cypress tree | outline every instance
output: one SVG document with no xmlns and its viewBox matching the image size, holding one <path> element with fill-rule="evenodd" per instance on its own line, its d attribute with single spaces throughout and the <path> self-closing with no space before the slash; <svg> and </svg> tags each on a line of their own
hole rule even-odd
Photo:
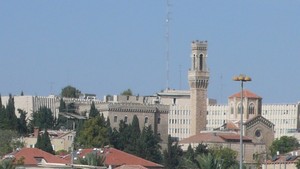
<svg viewBox="0 0 300 169">
<path fill-rule="evenodd" d="M 36 148 L 42 149 L 42 144 L 43 146 L 41 135 L 39 133 L 40 129 L 38 132 L 37 141 L 35 145 L 35 149 Z"/>
<path fill-rule="evenodd" d="M 89 118 L 93 118 L 99 115 L 99 112 L 96 108 L 94 102 L 92 102 L 89 115 Z"/>
<path fill-rule="evenodd" d="M 60 101 L 59 112 L 66 112 L 66 104 L 63 100 L 63 98 L 61 98 Z"/>
<path fill-rule="evenodd" d="M 11 94 L 9 94 L 9 98 L 6 108 L 6 114 L 7 114 L 6 116 L 9 123 L 8 126 L 9 124 L 10 129 L 16 130 L 17 128 L 17 118 L 15 112 L 14 99 Z"/>
<path fill-rule="evenodd" d="M 35 145 L 35 147 L 47 152 L 53 154 L 55 153 L 52 146 L 50 139 L 49 134 L 46 129 L 45 129 L 44 133 L 42 135 L 38 135 L 37 142 Z"/>
<path fill-rule="evenodd" d="M 156 135 L 155 135 L 153 130 L 152 129 L 151 125 L 147 126 L 149 127 L 145 126 L 143 129 L 140 138 L 138 142 L 138 150 L 139 154 L 138 156 L 150 161 L 157 162 L 155 163 L 160 163 L 162 160 L 162 155 L 160 151 L 161 147 L 159 144 L 160 140 L 160 138 Z"/>
<path fill-rule="evenodd" d="M 168 137 L 168 147 L 166 151 L 165 149 L 163 153 L 164 155 L 164 164 L 165 168 L 170 169 L 177 168 L 180 163 L 180 160 L 182 156 L 183 152 L 179 145 L 178 146 L 178 142 L 174 142 L 176 143 L 174 145 L 170 135 Z"/>
<path fill-rule="evenodd" d="M 138 140 L 141 134 L 139 122 L 138 117 L 135 115 L 134 114 L 132 122 L 129 128 L 130 129 L 128 139 L 128 143 L 126 147 L 125 151 L 131 154 L 138 155 L 139 155 L 138 150 L 136 146 L 138 144 Z"/>
<path fill-rule="evenodd" d="M 18 109 L 18 111 L 20 115 L 20 117 L 18 119 L 18 130 L 19 134 L 23 136 L 23 135 L 27 134 L 27 130 L 28 132 L 27 128 L 26 115 L 28 113 L 20 109 Z"/>
<path fill-rule="evenodd" d="M 47 129 L 45 129 L 45 131 L 43 135 L 42 136 L 43 144 L 44 144 L 43 146 L 43 150 L 49 153 L 54 154 L 55 154 L 54 150 L 53 149 L 49 135 L 49 132 L 48 134 Z"/>
</svg>

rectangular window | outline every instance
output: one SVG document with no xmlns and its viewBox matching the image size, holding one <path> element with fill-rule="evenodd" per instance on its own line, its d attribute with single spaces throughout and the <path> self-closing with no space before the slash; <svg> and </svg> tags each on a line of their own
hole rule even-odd
<svg viewBox="0 0 300 169">
<path fill-rule="evenodd" d="M 149 123 L 148 122 L 148 117 L 145 117 L 145 124 Z"/>
<path fill-rule="evenodd" d="M 126 124 L 128 119 L 127 115 L 124 117 L 124 121 Z"/>
<path fill-rule="evenodd" d="M 117 123 L 117 116 L 114 116 L 114 122 Z"/>
<path fill-rule="evenodd" d="M 160 123 L 161 118 L 158 118 L 157 120 L 157 124 L 161 124 Z"/>
<path fill-rule="evenodd" d="M 177 104 L 176 103 L 176 98 L 173 98 L 173 105 Z"/>
</svg>

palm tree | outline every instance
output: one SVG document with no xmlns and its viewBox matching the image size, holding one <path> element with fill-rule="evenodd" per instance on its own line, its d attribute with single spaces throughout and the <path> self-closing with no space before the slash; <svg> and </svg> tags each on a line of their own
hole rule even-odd
<svg viewBox="0 0 300 169">
<path fill-rule="evenodd" d="M 196 161 L 197 161 L 200 167 L 200 169 L 217 169 L 221 168 L 221 162 L 217 159 L 210 153 L 209 153 L 206 155 L 202 154 L 202 155 L 196 157 Z"/>
</svg>

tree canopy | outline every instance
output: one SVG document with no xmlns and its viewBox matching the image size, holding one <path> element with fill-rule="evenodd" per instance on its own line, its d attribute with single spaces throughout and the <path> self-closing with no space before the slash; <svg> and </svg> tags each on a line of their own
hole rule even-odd
<svg viewBox="0 0 300 169">
<path fill-rule="evenodd" d="M 41 129 L 53 129 L 55 124 L 55 119 L 51 110 L 52 109 L 50 109 L 46 107 L 40 107 L 37 112 L 33 112 L 32 114 L 32 118 L 29 125 L 32 131 L 34 127 L 37 127 Z"/>
<path fill-rule="evenodd" d="M 78 137 L 76 137 L 78 146 L 79 145 L 83 148 L 102 147 L 109 144 L 108 131 L 106 124 L 105 117 L 104 119 L 103 115 L 99 115 L 94 118 L 89 119 L 84 122 L 83 127 L 79 132 Z"/>
<path fill-rule="evenodd" d="M 90 118 L 95 118 L 93 117 L 99 116 L 99 111 L 100 110 L 96 109 L 95 104 L 93 101 L 90 108 L 89 117 Z"/>
<path fill-rule="evenodd" d="M 65 87 L 64 87 L 61 92 L 61 97 L 74 98 L 79 98 L 79 97 L 81 93 L 81 91 L 70 85 L 69 85 Z"/>
<path fill-rule="evenodd" d="M 164 159 L 164 165 L 166 169 L 173 169 L 177 167 L 180 163 L 181 158 L 183 154 L 183 152 L 179 145 L 178 146 L 178 142 L 173 142 L 170 135 L 168 137 L 168 147 L 167 149 L 163 151 Z"/>
<path fill-rule="evenodd" d="M 299 148 L 299 143 L 295 137 L 289 136 L 283 136 L 278 139 L 278 138 L 272 142 L 271 146 L 270 147 L 271 154 L 272 156 L 275 155 L 278 150 L 280 154 L 286 153 L 294 150 Z"/>
<path fill-rule="evenodd" d="M 55 153 L 52 146 L 49 135 L 47 131 L 47 129 L 45 129 L 43 134 L 42 135 L 38 135 L 37 142 L 36 141 L 35 147 L 47 152 L 52 154 L 56 154 Z"/>
<path fill-rule="evenodd" d="M 128 90 L 124 90 L 120 95 L 131 96 L 134 94 L 132 93 L 131 89 L 126 89 Z"/>
</svg>

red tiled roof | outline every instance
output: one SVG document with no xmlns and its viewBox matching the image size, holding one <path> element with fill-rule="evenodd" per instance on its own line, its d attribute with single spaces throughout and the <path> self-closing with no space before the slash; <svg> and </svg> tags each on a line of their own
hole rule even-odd
<svg viewBox="0 0 300 169">
<path fill-rule="evenodd" d="M 220 134 L 219 136 L 224 139 L 227 140 L 240 140 L 240 135 L 236 134 Z M 252 141 L 252 139 L 246 136 L 243 136 L 243 140 L 246 141 Z"/>
<path fill-rule="evenodd" d="M 250 91 L 246 89 L 244 90 L 243 91 L 243 97 L 248 98 L 261 98 L 261 97 Z M 236 93 L 229 97 L 230 98 L 234 98 L 235 97 L 240 98 L 241 96 L 241 92 L 237 92 L 239 93 Z"/>
<path fill-rule="evenodd" d="M 151 168 L 163 168 L 163 166 L 159 164 L 152 162 L 136 156 L 122 151 L 114 148 L 104 148 L 103 154 L 105 155 L 105 159 L 104 164 L 108 166 L 110 165 L 112 166 L 131 165 L 138 165 Z M 82 158 L 84 156 L 85 156 L 90 153 L 93 152 L 93 149 L 82 149 L 78 155 L 78 156 Z M 70 160 L 70 156 L 68 156 L 63 159 Z"/>
<path fill-rule="evenodd" d="M 233 130 L 239 130 L 239 127 L 231 121 L 229 121 L 228 123 L 227 121 L 226 128 L 226 129 Z"/>
<path fill-rule="evenodd" d="M 118 150 L 114 148 L 109 148 L 106 152 L 105 164 L 107 165 L 118 166 L 126 164 L 127 165 L 141 165 L 147 167 L 164 167 L 161 165 L 144 159 L 122 151 Z"/>
<path fill-rule="evenodd" d="M 68 164 L 68 161 L 51 154 L 42 150 L 35 148 L 24 148 L 16 152 L 11 153 L 12 156 L 13 154 L 16 160 L 17 160 L 23 157 L 24 157 L 24 165 L 34 165 L 34 166 L 38 164 L 37 158 L 41 158 L 45 160 L 48 163 L 53 163 Z"/>
<path fill-rule="evenodd" d="M 231 140 L 238 140 L 240 139 L 240 135 L 239 134 L 229 133 L 218 133 L 214 132 L 216 133 L 200 133 L 187 138 L 182 140 L 179 142 L 180 144 L 195 143 L 223 143 L 227 142 Z M 243 136 L 243 140 L 247 141 L 251 141 L 252 139 L 248 137 Z"/>
<path fill-rule="evenodd" d="M 220 138 L 216 133 L 199 133 L 197 134 L 192 136 L 184 139 L 180 141 L 181 144 L 186 143 L 194 143 L 211 142 L 215 142 L 213 143 L 220 142 L 225 142 L 224 139 Z"/>
</svg>

